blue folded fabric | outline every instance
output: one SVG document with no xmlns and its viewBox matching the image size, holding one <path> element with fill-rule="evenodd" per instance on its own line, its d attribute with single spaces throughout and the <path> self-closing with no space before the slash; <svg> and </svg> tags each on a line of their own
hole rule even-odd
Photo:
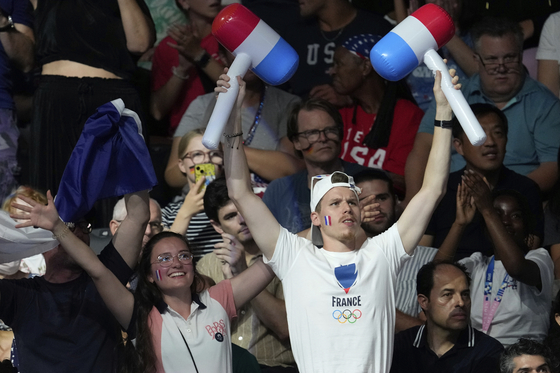
<svg viewBox="0 0 560 373">
<path fill-rule="evenodd" d="M 138 116 L 135 112 L 125 108 L 124 103 L 121 99 L 116 99 L 99 107 L 96 113 L 88 119 L 64 171 L 55 201 L 55 205 L 62 220 L 66 222 L 76 222 L 89 211 L 97 200 L 105 198 L 118 196 L 143 190 L 150 189 L 157 184 L 157 180 L 150 156 L 142 134 L 142 126 Z"/>
</svg>

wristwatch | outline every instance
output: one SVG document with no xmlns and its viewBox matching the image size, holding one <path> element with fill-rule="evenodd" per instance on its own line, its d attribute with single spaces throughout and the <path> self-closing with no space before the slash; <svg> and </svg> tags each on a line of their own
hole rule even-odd
<svg viewBox="0 0 560 373">
<path fill-rule="evenodd" d="M 9 15 L 7 15 L 8 24 L 2 27 L 0 27 L 0 32 L 5 32 L 11 30 L 15 28 L 13 20 L 11 16 Z"/>
</svg>

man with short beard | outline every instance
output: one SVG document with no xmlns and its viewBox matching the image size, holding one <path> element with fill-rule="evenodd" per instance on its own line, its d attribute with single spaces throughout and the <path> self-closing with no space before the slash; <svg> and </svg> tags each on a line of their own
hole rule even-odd
<svg viewBox="0 0 560 373">
<path fill-rule="evenodd" d="M 374 195 L 374 199 L 370 201 L 374 210 L 378 213 L 368 222 L 362 222 L 361 226 L 367 237 L 374 237 L 384 232 L 393 225 L 397 217 L 397 198 L 395 194 L 392 181 L 388 175 L 383 171 L 375 169 L 368 169 L 355 175 L 356 185 L 363 191 L 360 195 L 360 202 L 365 201 L 367 197 Z M 432 260 L 438 250 L 428 247 L 418 246 L 413 257 L 404 264 L 398 275 L 395 288 L 396 314 L 395 329 L 396 333 L 424 323 L 418 316 L 420 311 L 415 292 L 415 278 L 420 267 Z"/>
<path fill-rule="evenodd" d="M 503 346 L 495 339 L 475 329 L 469 325 L 471 304 L 469 287 L 470 279 L 464 267 L 451 262 L 431 262 L 421 268 L 417 277 L 417 284 L 418 302 L 426 316 L 427 320 L 425 324 L 407 330 L 396 335 L 393 362 L 391 373 L 439 372 L 452 373 L 495 373 Z"/>
</svg>

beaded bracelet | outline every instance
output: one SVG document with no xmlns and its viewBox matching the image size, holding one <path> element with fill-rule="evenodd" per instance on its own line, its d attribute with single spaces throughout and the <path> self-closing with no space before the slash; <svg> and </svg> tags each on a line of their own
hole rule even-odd
<svg viewBox="0 0 560 373">
<path fill-rule="evenodd" d="M 52 238 L 57 240 L 59 241 L 64 238 L 70 233 L 71 233 L 70 229 L 65 225 L 64 226 L 62 233 L 61 233 L 57 235 L 53 233 Z"/>
<path fill-rule="evenodd" d="M 239 133 L 228 134 L 224 133 L 223 135 L 226 139 L 227 144 L 232 148 L 234 147 L 234 146 L 231 140 L 233 138 L 241 137 L 243 134 L 243 132 L 237 132 Z M 237 149 L 239 148 L 239 144 L 238 142 Z"/>
</svg>

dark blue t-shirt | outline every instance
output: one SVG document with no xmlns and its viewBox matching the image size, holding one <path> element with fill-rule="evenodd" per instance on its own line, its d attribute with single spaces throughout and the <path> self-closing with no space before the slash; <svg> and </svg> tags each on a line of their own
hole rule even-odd
<svg viewBox="0 0 560 373">
<path fill-rule="evenodd" d="M 13 329 L 17 343 L 19 367 L 20 372 L 56 373 L 65 372 L 117 372 L 117 345 L 121 338 L 119 324 L 105 305 L 96 289 L 92 279 L 84 272 L 75 280 L 59 284 L 47 282 L 42 276 L 30 279 L 0 280 L 0 318 Z M 110 242 L 98 257 L 114 274 L 124 285 L 133 272 Z"/>
</svg>

